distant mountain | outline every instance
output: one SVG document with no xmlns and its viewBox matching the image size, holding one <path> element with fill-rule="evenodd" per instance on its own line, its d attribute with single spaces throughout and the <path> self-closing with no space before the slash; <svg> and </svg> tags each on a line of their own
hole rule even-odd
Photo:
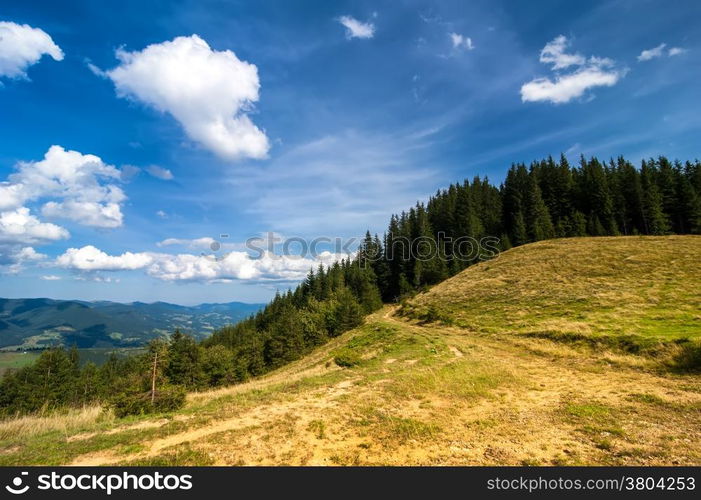
<svg viewBox="0 0 701 500">
<path fill-rule="evenodd" d="M 81 348 L 92 347 L 126 347 L 142 345 L 154 338 L 170 334 L 177 328 L 198 338 L 206 338 L 214 329 L 237 322 L 258 311 L 264 305 L 236 302 L 217 304 L 203 304 L 191 307 L 161 302 L 150 303 L 136 302 L 128 304 L 105 301 L 92 302 L 72 300 L 55 300 L 43 298 L 29 299 L 0 299 L 0 349 L 24 349 L 39 348 L 60 344 L 67 346 L 76 345 Z"/>
</svg>

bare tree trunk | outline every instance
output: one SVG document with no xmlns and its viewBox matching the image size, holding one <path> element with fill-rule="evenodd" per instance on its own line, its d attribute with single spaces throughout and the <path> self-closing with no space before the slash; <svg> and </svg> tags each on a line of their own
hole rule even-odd
<svg viewBox="0 0 701 500">
<path fill-rule="evenodd" d="M 152 406 L 155 402 L 155 398 L 156 380 L 157 367 L 158 351 L 155 351 L 154 356 L 154 360 L 152 373 L 151 396 L 151 400 Z"/>
</svg>

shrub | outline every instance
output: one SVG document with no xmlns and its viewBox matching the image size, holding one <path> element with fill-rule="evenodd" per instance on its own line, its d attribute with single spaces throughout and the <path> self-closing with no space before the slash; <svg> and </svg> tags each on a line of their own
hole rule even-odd
<svg viewBox="0 0 701 500">
<path fill-rule="evenodd" d="M 334 362 L 341 367 L 348 367 L 348 368 L 359 365 L 361 363 L 361 359 L 358 354 L 348 349 L 343 349 L 345 350 L 338 351 L 334 358 Z"/>
<path fill-rule="evenodd" d="M 701 372 L 701 341 L 697 340 L 681 339 L 677 343 L 679 346 L 679 351 L 673 361 L 673 365 L 678 371 Z"/>
<path fill-rule="evenodd" d="M 185 402 L 186 393 L 183 387 L 177 386 L 166 386 L 156 391 L 155 397 L 152 402 L 151 392 L 133 392 L 123 393 L 113 398 L 110 404 L 116 416 L 120 418 L 130 415 L 137 415 L 173 411 L 182 407 Z"/>
</svg>

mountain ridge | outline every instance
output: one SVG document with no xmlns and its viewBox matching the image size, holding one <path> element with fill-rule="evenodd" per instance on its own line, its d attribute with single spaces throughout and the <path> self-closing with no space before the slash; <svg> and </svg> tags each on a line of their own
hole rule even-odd
<svg viewBox="0 0 701 500">
<path fill-rule="evenodd" d="M 136 301 L 129 303 L 105 301 L 64 300 L 40 297 L 14 299 L 0 298 L 0 349 L 9 350 L 41 349 L 54 345 L 76 345 L 81 348 L 92 347 L 133 347 L 142 345 L 154 338 L 166 335 L 177 329 L 199 338 L 204 338 L 215 329 L 241 320 L 259 310 L 263 304 L 233 302 L 212 304 L 206 303 L 193 306 L 187 306 L 159 301 L 148 303 Z"/>
</svg>

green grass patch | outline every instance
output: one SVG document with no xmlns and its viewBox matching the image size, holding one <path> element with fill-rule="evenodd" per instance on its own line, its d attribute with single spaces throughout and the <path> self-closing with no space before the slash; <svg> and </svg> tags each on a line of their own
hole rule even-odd
<svg viewBox="0 0 701 500">
<path fill-rule="evenodd" d="M 325 439 L 325 425 L 323 421 L 319 420 L 313 420 L 309 422 L 307 429 L 315 435 L 317 439 Z"/>
<path fill-rule="evenodd" d="M 357 366 L 361 364 L 362 360 L 359 354 L 350 349 L 345 348 L 335 352 L 334 359 L 335 364 L 341 367 L 346 368 L 351 368 Z"/>
<path fill-rule="evenodd" d="M 148 457 L 131 461 L 124 461 L 118 465 L 125 466 L 163 467 L 178 466 L 205 466 L 214 464 L 212 459 L 208 454 L 198 450 L 195 450 L 186 445 L 173 450 L 166 452 L 154 457 Z"/>
</svg>

